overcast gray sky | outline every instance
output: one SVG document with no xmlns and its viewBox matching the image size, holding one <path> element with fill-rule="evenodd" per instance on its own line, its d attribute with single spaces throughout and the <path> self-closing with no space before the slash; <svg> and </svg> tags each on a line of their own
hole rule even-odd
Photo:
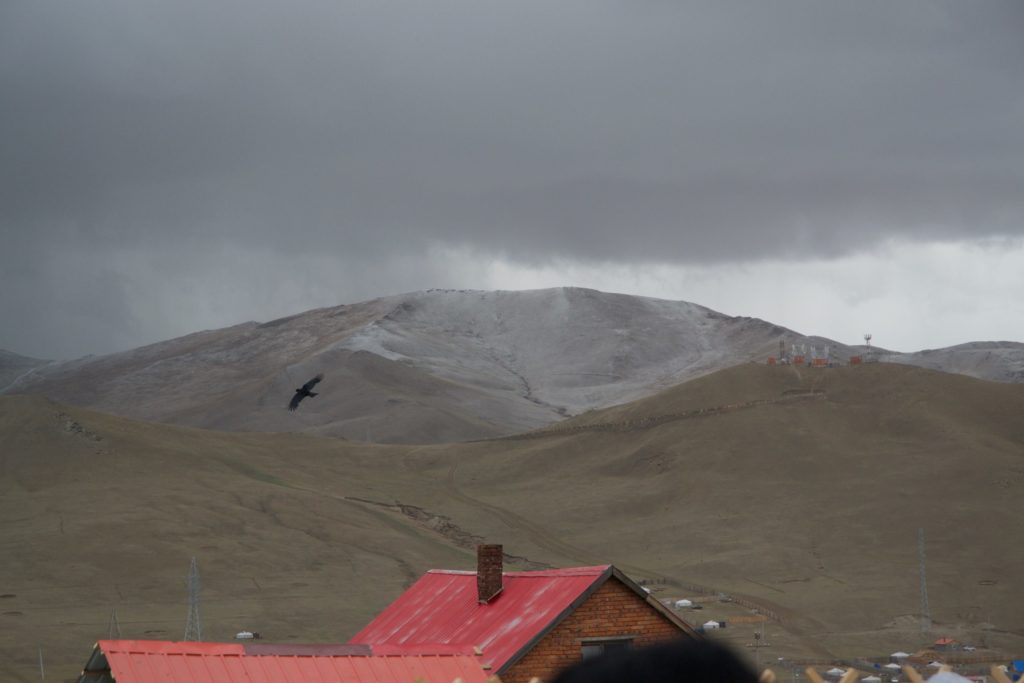
<svg viewBox="0 0 1024 683">
<path fill-rule="evenodd" d="M 29 356 L 63 358 L 119 350 L 202 329 L 428 287 L 501 288 L 572 285 L 689 300 L 735 315 L 749 315 L 853 344 L 867 330 L 885 347 L 913 350 L 977 339 L 1024 339 L 1024 3 L 1019 0 L 580 1 L 407 1 L 9 0 L 0 11 L 0 347 Z"/>
</svg>

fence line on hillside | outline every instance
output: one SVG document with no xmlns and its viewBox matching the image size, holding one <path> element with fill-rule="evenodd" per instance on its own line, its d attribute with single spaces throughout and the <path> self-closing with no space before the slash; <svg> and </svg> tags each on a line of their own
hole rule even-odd
<svg viewBox="0 0 1024 683">
<path fill-rule="evenodd" d="M 735 603 L 769 619 L 774 622 L 780 623 L 784 620 L 777 612 L 753 601 L 739 596 L 735 596 L 716 591 L 706 587 L 694 584 L 679 583 L 678 585 L 685 591 L 710 596 L 716 596 L 726 601 Z"/>
</svg>

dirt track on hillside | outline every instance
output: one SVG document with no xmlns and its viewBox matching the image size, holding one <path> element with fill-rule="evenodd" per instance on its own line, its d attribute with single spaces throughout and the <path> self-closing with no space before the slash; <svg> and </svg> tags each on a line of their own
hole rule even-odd
<svg viewBox="0 0 1024 683">
<path fill-rule="evenodd" d="M 779 404 L 826 398 L 824 390 L 810 390 L 805 392 L 791 393 L 775 398 L 753 400 L 741 403 L 721 405 L 676 413 L 672 413 L 628 420 L 557 426 L 531 432 L 485 440 L 486 441 L 512 441 L 544 438 L 594 432 L 630 432 L 653 428 L 672 422 L 691 419 L 713 417 L 737 411 Z"/>
</svg>

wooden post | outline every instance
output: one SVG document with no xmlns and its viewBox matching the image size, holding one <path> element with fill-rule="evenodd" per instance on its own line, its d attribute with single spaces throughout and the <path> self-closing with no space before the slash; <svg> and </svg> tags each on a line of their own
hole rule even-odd
<svg viewBox="0 0 1024 683">
<path fill-rule="evenodd" d="M 1005 671 L 997 665 L 991 665 L 990 672 L 992 677 L 996 683 L 1011 683 L 1010 679 L 1007 675 Z"/>
<path fill-rule="evenodd" d="M 808 667 L 805 669 L 805 673 L 811 682 L 812 683 L 824 683 L 824 681 L 813 667 Z"/>
<path fill-rule="evenodd" d="M 912 683 L 923 683 L 923 679 L 919 672 L 913 667 L 908 664 L 901 666 L 904 673 L 911 682 Z"/>
</svg>

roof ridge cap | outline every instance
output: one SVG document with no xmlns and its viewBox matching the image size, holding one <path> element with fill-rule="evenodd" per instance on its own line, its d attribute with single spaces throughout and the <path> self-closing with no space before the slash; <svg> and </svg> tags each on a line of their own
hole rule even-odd
<svg viewBox="0 0 1024 683">
<path fill-rule="evenodd" d="M 539 569 L 541 570 L 527 570 L 503 571 L 503 575 L 523 576 L 562 575 L 599 575 L 614 565 L 608 564 L 593 565 L 574 567 Z M 428 574 L 437 574 L 460 575 L 474 576 L 478 573 L 474 570 L 440 569 L 435 568 L 427 571 Z"/>
</svg>

